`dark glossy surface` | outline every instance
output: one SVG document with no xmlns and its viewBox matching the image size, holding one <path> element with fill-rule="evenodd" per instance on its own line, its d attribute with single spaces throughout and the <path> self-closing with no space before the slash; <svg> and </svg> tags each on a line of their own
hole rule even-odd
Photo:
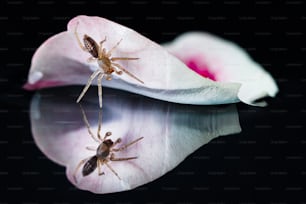
<svg viewBox="0 0 306 204">
<path fill-rule="evenodd" d="M 109 162 L 126 185 L 122 185 L 121 181 L 112 179 L 114 175 L 103 165 L 101 169 L 105 172 L 105 176 L 98 176 L 96 171 L 91 177 L 83 178 L 77 175 L 79 181 L 77 185 L 78 189 L 84 189 L 92 192 L 103 193 L 117 192 L 126 190 L 127 186 L 134 189 L 160 177 L 172 170 L 189 155 L 202 146 L 219 136 L 227 137 L 241 132 L 238 113 L 235 104 L 219 106 L 196 106 L 171 103 L 112 89 L 104 89 L 103 96 L 102 124 L 100 132 L 102 136 L 108 131 L 113 132 L 109 139 L 116 141 L 119 137 L 123 141 L 115 147 L 119 147 L 143 136 L 143 140 L 121 152 L 113 152 L 115 157 L 129 157 L 138 156 L 131 165 L 127 162 Z M 89 135 L 83 119 L 86 115 L 92 133 L 95 135 L 98 127 L 98 120 L 99 106 L 95 89 L 90 90 L 82 102 L 83 113 L 75 100 L 79 93 L 79 87 L 70 86 L 39 91 L 31 101 L 30 116 L 32 135 L 35 143 L 42 152 L 51 160 L 67 167 L 69 177 L 71 182 L 74 167 L 80 160 L 95 154 L 85 149 L 86 145 L 97 148 L 97 143 L 93 142 L 93 138 Z"/>
<path fill-rule="evenodd" d="M 115 1 L 69 1 L 68 3 L 52 1 L 2 1 L 0 6 L 2 31 L 0 41 L 1 64 L 0 77 L 1 99 L 0 115 L 2 132 L 0 142 L 1 154 L 0 177 L 0 203 L 7 203 L 178 203 L 305 203 L 306 179 L 306 159 L 305 116 L 306 112 L 305 99 L 306 76 L 305 71 L 305 33 L 301 30 L 305 24 L 305 3 L 301 1 L 227 1 L 216 2 L 200 0 L 182 4 L 177 1 L 157 1 L 153 3 L 146 1 L 129 1 L 122 3 Z M 205 30 L 234 41 L 246 48 L 252 57 L 266 68 L 276 79 L 281 91 L 275 99 L 269 99 L 270 106 L 266 108 L 257 108 L 238 103 L 238 109 L 242 131 L 239 135 L 217 139 L 197 151 L 171 172 L 151 183 L 129 192 L 106 195 L 96 195 L 75 189 L 66 179 L 64 168 L 45 158 L 35 145 L 32 138 L 28 113 L 30 100 L 33 93 L 24 91 L 20 88 L 25 81 L 33 52 L 47 37 L 64 30 L 69 19 L 77 14 L 98 15 L 103 16 L 133 28 L 151 39 L 160 43 L 173 39 L 176 35 L 189 30 Z M 9 15 L 4 15 L 3 10 L 9 11 Z M 123 7 L 124 11 L 117 11 L 118 7 Z M 34 12 L 28 9 L 34 8 Z M 181 12 L 183 7 L 185 12 Z"/>
</svg>

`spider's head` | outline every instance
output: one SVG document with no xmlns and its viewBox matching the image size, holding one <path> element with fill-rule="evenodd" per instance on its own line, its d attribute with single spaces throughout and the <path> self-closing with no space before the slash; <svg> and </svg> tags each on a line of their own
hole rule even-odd
<svg viewBox="0 0 306 204">
<path fill-rule="evenodd" d="M 105 158 L 109 155 L 110 151 L 110 149 L 112 146 L 114 142 L 110 139 L 106 139 L 108 140 L 105 140 L 99 145 L 97 149 L 96 156 L 98 156 L 100 158 Z"/>
<path fill-rule="evenodd" d="M 107 146 L 109 148 L 115 143 L 110 139 L 106 139 L 108 140 L 103 141 L 103 144 Z"/>
</svg>

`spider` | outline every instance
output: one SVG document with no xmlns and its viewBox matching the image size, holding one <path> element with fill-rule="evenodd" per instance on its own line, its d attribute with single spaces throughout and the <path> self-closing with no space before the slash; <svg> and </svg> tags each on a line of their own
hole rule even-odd
<svg viewBox="0 0 306 204">
<path fill-rule="evenodd" d="M 119 75 L 122 75 L 123 72 L 136 80 L 144 85 L 144 82 L 125 69 L 124 67 L 117 63 L 114 62 L 124 60 L 137 60 L 140 58 L 118 57 L 111 57 L 112 52 L 116 49 L 119 44 L 121 43 L 122 39 L 119 41 L 108 51 L 103 47 L 103 43 L 106 41 L 106 37 L 98 44 L 94 39 L 89 36 L 85 34 L 83 37 L 83 41 L 84 45 L 82 44 L 77 32 L 78 23 L 77 23 L 74 34 L 75 34 L 78 43 L 82 50 L 90 53 L 92 55 L 86 60 L 89 62 L 97 61 L 98 65 L 100 69 L 97 69 L 90 77 L 87 83 L 77 100 L 78 104 L 87 91 L 93 80 L 97 77 L 98 88 L 99 104 L 100 108 L 102 108 L 102 78 L 105 76 L 107 80 L 112 80 L 112 73 L 114 72 Z"/>
<path fill-rule="evenodd" d="M 114 147 L 121 142 L 121 138 L 118 138 L 115 142 L 108 138 L 113 134 L 110 132 L 106 132 L 106 133 L 102 140 L 100 133 L 101 127 L 101 112 L 99 112 L 99 122 L 97 134 L 97 137 L 95 137 L 91 130 L 90 126 L 84 111 L 80 105 L 82 113 L 84 122 L 85 123 L 89 133 L 93 140 L 99 143 L 98 148 L 92 147 L 87 147 L 85 148 L 92 151 L 96 151 L 96 154 L 80 161 L 75 170 L 73 174 L 73 178 L 76 184 L 77 182 L 76 175 L 81 166 L 83 165 L 82 174 L 84 177 L 90 174 L 98 167 L 98 176 L 105 174 L 101 170 L 101 166 L 105 164 L 118 179 L 121 180 L 117 172 L 113 169 L 109 163 L 111 161 L 123 161 L 137 159 L 137 156 L 132 157 L 116 158 L 114 152 L 122 151 L 144 138 L 141 137 L 118 148 Z"/>
</svg>

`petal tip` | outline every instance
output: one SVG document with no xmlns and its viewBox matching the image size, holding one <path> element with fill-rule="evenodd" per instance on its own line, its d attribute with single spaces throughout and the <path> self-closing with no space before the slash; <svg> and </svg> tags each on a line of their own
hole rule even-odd
<svg viewBox="0 0 306 204">
<path fill-rule="evenodd" d="M 35 88 L 32 84 L 28 83 L 25 83 L 22 87 L 22 89 L 30 91 L 35 90 Z"/>
<path fill-rule="evenodd" d="M 30 84 L 34 84 L 40 80 L 43 76 L 43 73 L 39 71 L 33 71 L 35 72 L 31 72 L 29 73 L 28 82 Z"/>
</svg>

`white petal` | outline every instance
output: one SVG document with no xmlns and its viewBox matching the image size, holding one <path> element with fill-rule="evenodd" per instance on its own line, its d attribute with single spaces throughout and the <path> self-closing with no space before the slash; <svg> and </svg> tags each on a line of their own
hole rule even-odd
<svg viewBox="0 0 306 204">
<path fill-rule="evenodd" d="M 91 73 L 90 67 L 93 65 L 86 62 L 90 54 L 84 51 L 80 48 L 74 35 L 75 27 L 78 23 L 78 32 L 80 36 L 86 34 L 90 36 L 98 42 L 108 36 L 107 40 L 104 44 L 107 51 L 121 39 L 123 39 L 119 46 L 117 47 L 112 56 L 117 57 L 135 57 L 139 60 L 123 61 L 118 62 L 130 72 L 143 81 L 144 85 L 125 74 L 116 77 L 111 81 L 103 80 L 102 84 L 108 87 L 120 89 L 140 94 L 162 100 L 187 104 L 218 104 L 231 103 L 239 101 L 237 95 L 240 85 L 236 83 L 220 83 L 212 81 L 199 75 L 190 69 L 183 63 L 160 46 L 136 32 L 128 28 L 105 19 L 96 17 L 78 16 L 70 21 L 68 25 L 68 31 L 55 35 L 44 43 L 37 51 L 33 57 L 33 61 L 31 71 L 39 71 L 47 75 L 43 78 L 47 83 L 42 82 L 33 87 L 33 89 L 43 87 L 58 85 L 86 84 Z M 96 85 L 96 81 L 92 83 Z"/>
<path fill-rule="evenodd" d="M 30 72 L 28 77 L 28 81 L 30 84 L 34 84 L 40 80 L 41 78 L 42 80 L 43 74 L 43 73 L 39 71 L 32 71 L 34 72 Z"/>
</svg>

